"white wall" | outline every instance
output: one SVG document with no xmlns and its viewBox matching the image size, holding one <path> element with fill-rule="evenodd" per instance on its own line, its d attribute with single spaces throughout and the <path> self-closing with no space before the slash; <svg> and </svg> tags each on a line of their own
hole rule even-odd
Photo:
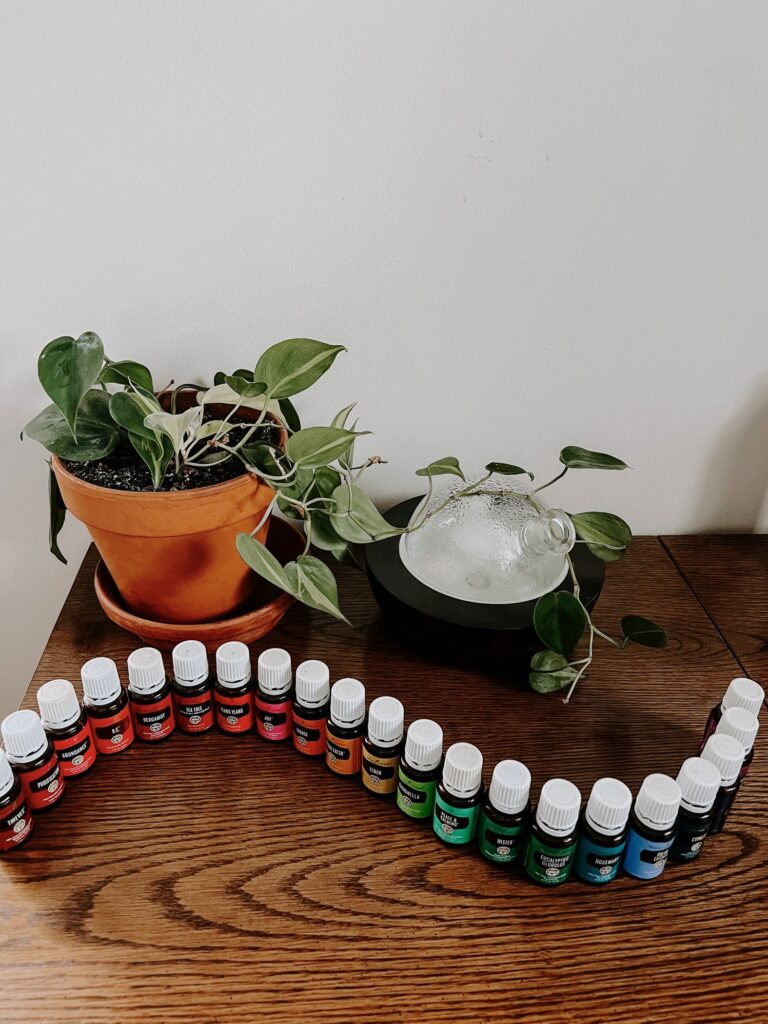
<svg viewBox="0 0 768 1024">
<path fill-rule="evenodd" d="M 637 532 L 752 530 L 768 523 L 763 507 L 768 473 L 768 357 L 766 350 L 768 7 L 762 0 L 563 2 L 356 0 L 273 2 L 41 0 L 0 7 L 0 171 L 3 518 L 4 678 L 0 704 L 11 705 L 26 684 L 85 546 L 83 531 L 72 523 L 63 538 L 72 560 L 66 569 L 47 556 L 44 454 L 16 432 L 43 403 L 34 372 L 39 347 L 58 334 L 97 330 L 111 355 L 148 361 L 158 380 L 210 377 L 216 369 L 252 365 L 262 346 L 284 337 L 306 335 L 348 345 L 349 350 L 301 410 L 323 422 L 353 398 L 376 437 L 371 449 L 390 457 L 372 488 L 382 503 L 415 490 L 412 471 L 433 457 L 453 453 L 469 464 L 503 458 L 551 474 L 561 445 L 577 443 L 616 453 L 634 466 L 633 473 L 577 476 L 559 494 L 570 507 L 610 508 L 629 518 Z"/>
</svg>

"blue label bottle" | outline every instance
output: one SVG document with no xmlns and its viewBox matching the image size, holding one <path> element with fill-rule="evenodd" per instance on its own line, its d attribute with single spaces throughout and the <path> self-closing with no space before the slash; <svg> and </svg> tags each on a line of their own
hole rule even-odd
<svg viewBox="0 0 768 1024">
<path fill-rule="evenodd" d="M 631 792 L 626 785 L 618 780 L 606 777 L 595 782 L 579 825 L 579 839 L 572 871 L 582 881 L 594 884 L 604 884 L 613 880 L 616 876 L 620 867 L 627 839 L 628 819 L 632 802 Z"/>
<path fill-rule="evenodd" d="M 667 775 L 655 773 L 646 777 L 637 796 L 631 816 L 622 869 L 634 878 L 645 880 L 655 879 L 662 873 L 666 865 L 670 849 L 675 837 L 675 824 L 681 800 L 681 791 L 676 781 Z"/>
</svg>

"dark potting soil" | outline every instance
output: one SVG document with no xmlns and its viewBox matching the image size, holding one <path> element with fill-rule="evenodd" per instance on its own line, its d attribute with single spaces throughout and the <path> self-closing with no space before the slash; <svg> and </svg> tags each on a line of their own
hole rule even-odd
<svg viewBox="0 0 768 1024">
<path fill-rule="evenodd" d="M 154 491 L 151 474 L 128 440 L 123 438 L 116 449 L 103 459 L 81 462 L 63 460 L 67 470 L 79 479 L 95 485 L 111 489 L 130 491 Z M 170 463 L 160 488 L 161 491 L 176 491 L 193 489 L 222 483 L 243 475 L 246 471 L 240 459 L 234 456 L 216 464 L 192 467 L 182 467 L 181 474 L 177 477 L 173 458 Z M 261 443 L 279 445 L 279 429 L 272 425 L 264 424 L 258 428 L 249 440 L 249 446 Z"/>
</svg>

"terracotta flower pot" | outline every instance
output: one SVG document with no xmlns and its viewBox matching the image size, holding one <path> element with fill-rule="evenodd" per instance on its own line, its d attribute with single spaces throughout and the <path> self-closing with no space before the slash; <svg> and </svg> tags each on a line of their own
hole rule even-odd
<svg viewBox="0 0 768 1024">
<path fill-rule="evenodd" d="M 273 489 L 250 473 L 220 484 L 175 492 L 136 492 L 109 489 L 84 482 L 69 472 L 59 458 L 53 457 L 53 467 L 66 508 L 86 526 L 127 607 L 146 618 L 169 623 L 200 623 L 228 617 L 246 602 L 256 586 L 256 576 L 240 558 L 235 543 L 237 534 L 255 529 L 273 497 Z M 256 536 L 265 541 L 269 524 L 268 520 Z"/>
</svg>

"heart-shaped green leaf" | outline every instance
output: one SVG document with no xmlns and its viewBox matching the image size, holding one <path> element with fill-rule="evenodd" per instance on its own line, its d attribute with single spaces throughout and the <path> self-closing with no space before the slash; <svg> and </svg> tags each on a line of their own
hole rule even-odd
<svg viewBox="0 0 768 1024">
<path fill-rule="evenodd" d="M 110 415 L 116 423 L 131 434 L 153 441 L 157 440 L 158 432 L 145 425 L 145 418 L 155 412 L 162 412 L 161 406 L 151 393 L 143 394 L 133 390 L 114 393 L 110 398 L 109 403 Z"/>
<path fill-rule="evenodd" d="M 589 549 L 599 558 L 607 562 L 618 560 L 623 557 L 632 539 L 631 529 L 623 519 L 613 514 L 602 512 L 575 513 L 571 517 L 579 537 L 586 542 Z"/>
<path fill-rule="evenodd" d="M 568 663 L 565 657 L 553 651 L 539 651 L 532 657 L 529 681 L 533 689 L 540 693 L 549 693 L 559 691 L 572 683 L 577 675 L 577 669 Z"/>
<path fill-rule="evenodd" d="M 154 489 L 158 490 L 162 483 L 169 463 L 174 454 L 169 438 L 158 432 L 156 438 L 149 438 L 133 433 L 128 433 L 129 440 L 134 449 L 147 466 L 151 475 Z"/>
<path fill-rule="evenodd" d="M 660 648 L 666 645 L 667 635 L 664 629 L 646 618 L 634 615 L 628 615 L 621 619 L 621 627 L 626 640 L 642 646 L 653 648 Z"/>
<path fill-rule="evenodd" d="M 335 512 L 330 515 L 336 532 L 349 543 L 365 544 L 386 537 L 400 535 L 404 530 L 394 527 L 385 520 L 366 493 L 356 486 L 349 486 L 342 484 L 332 493 L 335 504 Z"/>
<path fill-rule="evenodd" d="M 566 655 L 575 648 L 583 633 L 586 623 L 586 614 L 582 605 L 575 595 L 564 591 L 544 595 L 538 600 L 534 609 L 533 622 L 537 635 L 544 645 L 559 654 Z"/>
<path fill-rule="evenodd" d="M 312 544 L 323 550 L 331 552 L 339 552 L 347 548 L 347 543 L 334 529 L 333 522 L 327 514 L 315 511 L 311 516 L 311 531 L 310 536 Z"/>
<path fill-rule="evenodd" d="M 286 564 L 285 572 L 293 587 L 296 596 L 305 604 L 350 624 L 340 609 L 336 581 L 330 569 L 315 556 L 303 554 L 296 561 Z"/>
<path fill-rule="evenodd" d="M 67 560 L 61 551 L 58 544 L 58 537 L 66 518 L 67 509 L 60 491 L 56 477 L 51 464 L 49 462 L 49 548 L 52 554 L 66 566 Z"/>
<path fill-rule="evenodd" d="M 109 415 L 109 395 L 99 390 L 93 390 L 86 395 L 81 404 L 79 415 L 78 439 L 74 437 L 64 416 L 56 405 L 49 405 L 25 426 L 23 433 L 44 446 L 50 452 L 68 461 L 89 461 L 105 457 L 118 445 L 119 434 Z"/>
<path fill-rule="evenodd" d="M 623 461 L 610 455 L 592 451 L 576 446 L 566 446 L 560 453 L 560 462 L 570 469 L 577 469 L 584 468 L 591 469 L 622 470 L 629 467 Z"/>
<path fill-rule="evenodd" d="M 503 475 L 526 475 L 533 481 L 534 475 L 529 471 L 518 466 L 501 462 L 490 462 L 485 468 L 487 472 Z"/>
<path fill-rule="evenodd" d="M 103 346 L 99 337 L 91 332 L 86 332 L 76 339 L 66 336 L 55 339 L 45 346 L 38 359 L 38 377 L 45 391 L 61 412 L 73 436 L 77 436 L 77 417 L 80 406 L 86 394 L 97 381 L 104 362 Z"/>
<path fill-rule="evenodd" d="M 299 431 L 292 435 L 287 442 L 286 453 L 294 463 L 305 468 L 318 468 L 334 461 L 346 451 L 352 441 L 359 435 L 352 431 L 334 427 L 310 427 Z"/>
<path fill-rule="evenodd" d="M 263 353 L 256 365 L 254 373 L 255 380 L 266 382 L 269 397 L 276 399 L 291 397 L 309 388 L 328 370 L 339 353 L 345 350 L 343 346 L 330 345 L 310 339 L 297 338 L 284 340 L 272 346 Z"/>
<path fill-rule="evenodd" d="M 283 567 L 272 553 L 262 544 L 249 534 L 242 533 L 237 536 L 236 543 L 237 549 L 241 557 L 250 568 L 268 582 L 294 596 L 298 596 Z"/>
<path fill-rule="evenodd" d="M 458 460 L 454 457 L 445 457 L 434 461 L 424 468 L 417 470 L 415 475 L 422 477 L 431 477 L 441 475 L 454 475 L 464 480 L 465 476 L 460 467 Z"/>
<path fill-rule="evenodd" d="M 234 376 L 225 376 L 225 383 L 242 398 L 253 398 L 263 394 L 266 390 L 266 384 L 262 382 L 255 382 L 246 380 L 242 377 L 233 375 Z"/>
<path fill-rule="evenodd" d="M 108 363 L 102 370 L 99 378 L 103 383 L 125 385 L 134 384 L 152 393 L 154 389 L 151 373 L 146 366 L 133 361 L 125 360 Z"/>
</svg>

